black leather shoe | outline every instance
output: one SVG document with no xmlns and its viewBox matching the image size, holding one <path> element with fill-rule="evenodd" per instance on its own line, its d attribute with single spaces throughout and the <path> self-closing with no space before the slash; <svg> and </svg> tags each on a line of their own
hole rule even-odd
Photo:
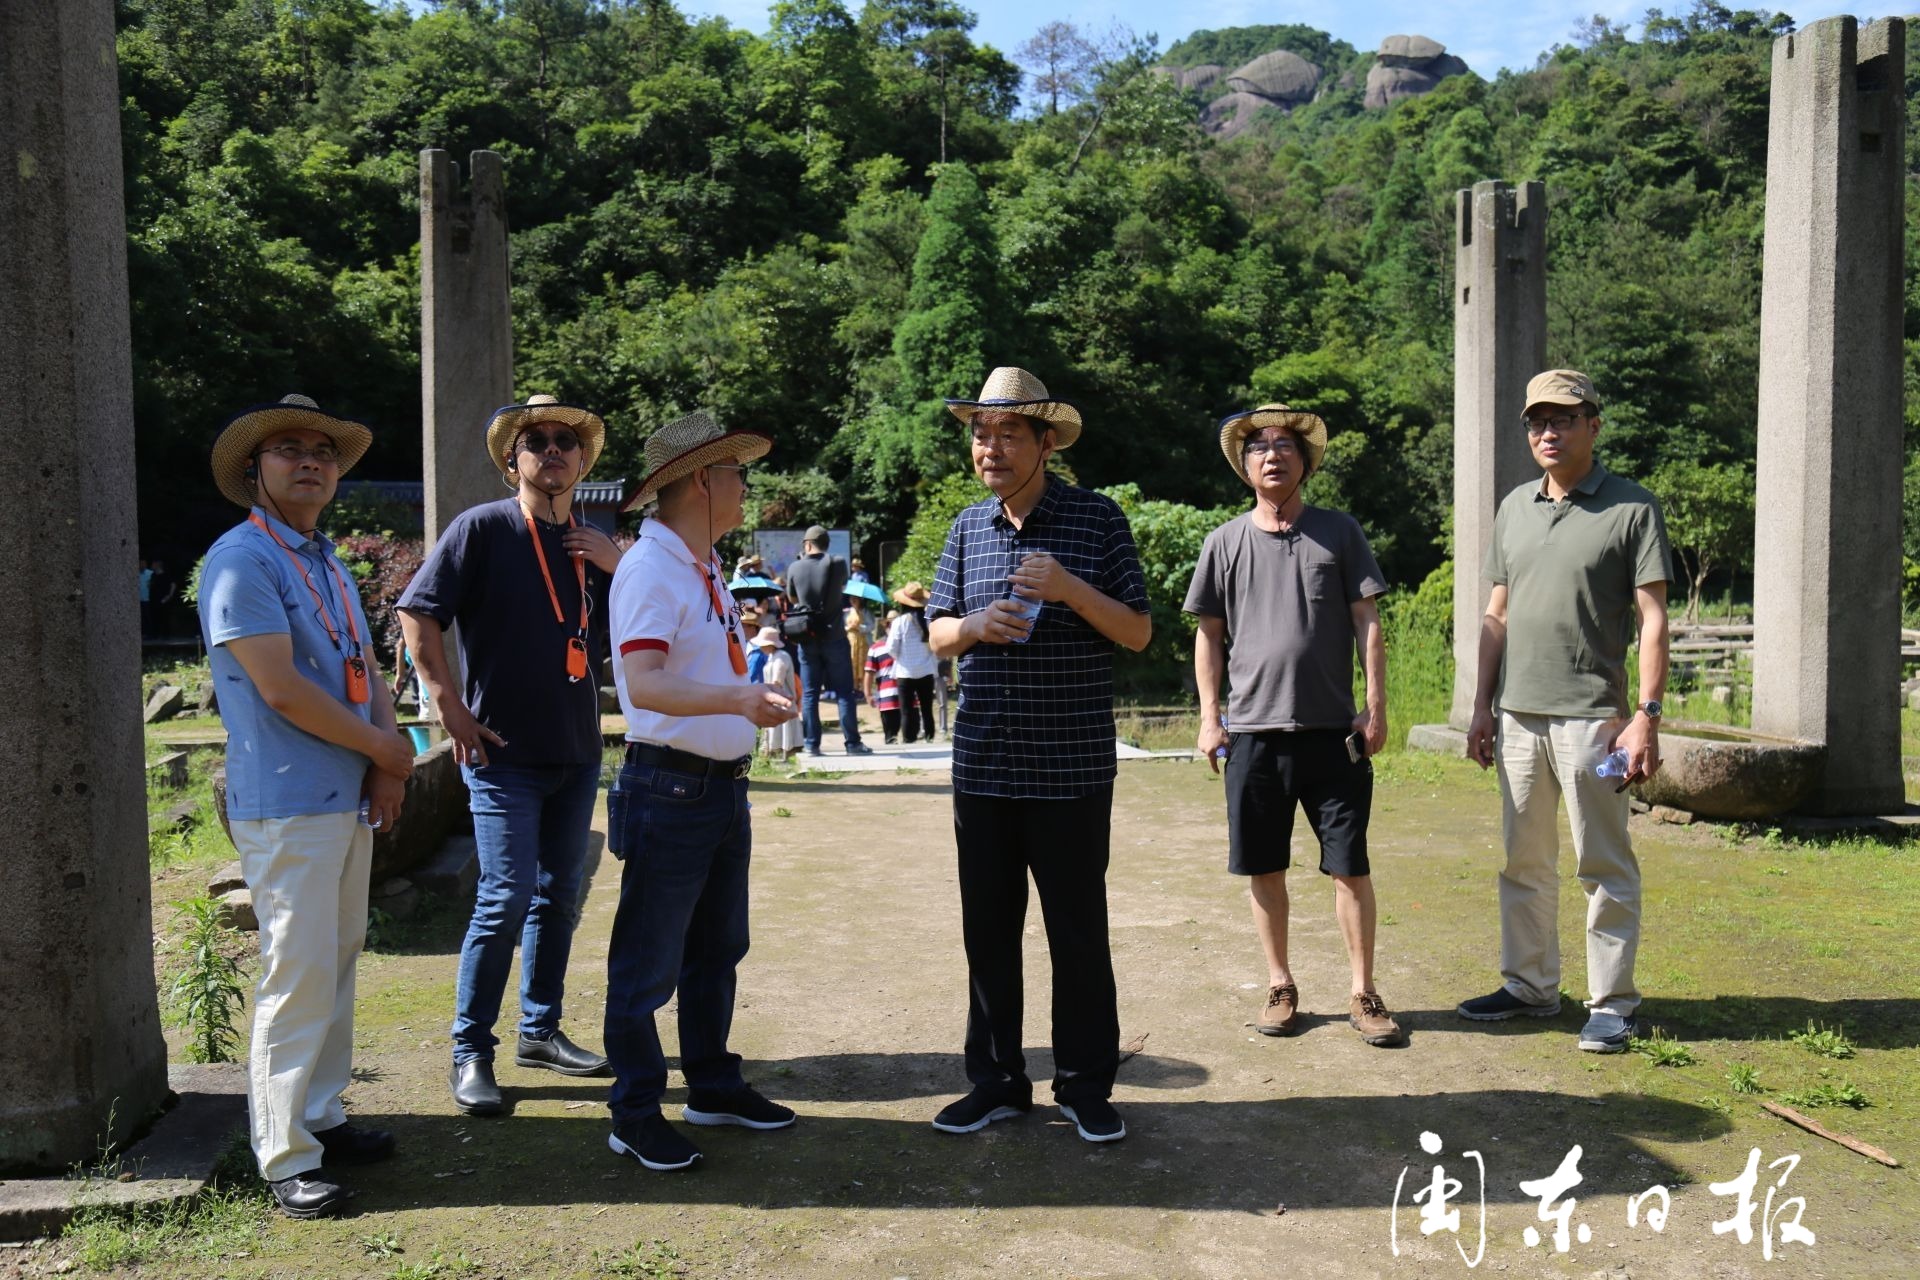
<svg viewBox="0 0 1920 1280">
<path fill-rule="evenodd" d="M 465 1114 L 477 1116 L 499 1115 L 504 1109 L 502 1097 L 494 1078 L 493 1065 L 489 1060 L 473 1060 L 463 1064 L 456 1064 L 450 1069 L 449 1081 L 456 1107 Z"/>
<path fill-rule="evenodd" d="M 548 1039 L 536 1040 L 522 1034 L 518 1040 L 515 1062 L 518 1066 L 551 1070 L 564 1075 L 586 1077 L 612 1075 L 608 1059 L 576 1046 L 560 1031 L 556 1030 Z"/>
<path fill-rule="evenodd" d="M 322 1145 L 324 1164 L 364 1165 L 382 1161 L 392 1156 L 395 1144 L 391 1131 L 359 1128 L 350 1123 L 344 1123 L 331 1129 L 314 1132 L 312 1136 Z"/>
<path fill-rule="evenodd" d="M 281 1211 L 294 1219 L 311 1219 L 334 1215 L 345 1203 L 349 1195 L 345 1188 L 322 1177 L 317 1170 L 267 1183 Z"/>
</svg>

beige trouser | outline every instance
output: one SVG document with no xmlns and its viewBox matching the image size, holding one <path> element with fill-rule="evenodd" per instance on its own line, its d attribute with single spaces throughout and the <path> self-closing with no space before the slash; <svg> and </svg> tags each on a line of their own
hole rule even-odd
<svg viewBox="0 0 1920 1280">
<path fill-rule="evenodd" d="M 321 1147 L 312 1134 L 346 1122 L 340 1098 L 350 1079 L 355 966 L 365 938 L 372 832 L 350 812 L 231 822 L 231 829 L 258 918 L 261 955 L 249 1056 L 249 1097 L 252 1147 L 264 1177 L 271 1181 L 315 1170 L 322 1164 Z"/>
<path fill-rule="evenodd" d="M 1587 896 L 1587 960 L 1590 1010 L 1630 1016 L 1641 1001 L 1632 977 L 1640 927 L 1640 871 L 1629 841 L 1627 795 L 1617 792 L 1618 780 L 1595 777 L 1594 768 L 1606 754 L 1609 734 L 1616 721 L 1501 712 L 1498 757 L 1506 863 L 1499 880 L 1502 932 L 1502 971 L 1507 991 L 1534 1004 L 1556 1000 L 1561 979 L 1558 930 L 1558 806 L 1564 795 L 1576 854 L 1576 871 Z"/>
</svg>

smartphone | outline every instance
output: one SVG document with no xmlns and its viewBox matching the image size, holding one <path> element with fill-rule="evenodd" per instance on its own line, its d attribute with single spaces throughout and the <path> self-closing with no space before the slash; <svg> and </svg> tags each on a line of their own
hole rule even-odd
<svg viewBox="0 0 1920 1280">
<path fill-rule="evenodd" d="M 1367 755 L 1364 734 L 1360 731 L 1355 731 L 1346 736 L 1345 743 L 1346 749 L 1350 762 L 1357 764 L 1365 760 Z"/>
</svg>

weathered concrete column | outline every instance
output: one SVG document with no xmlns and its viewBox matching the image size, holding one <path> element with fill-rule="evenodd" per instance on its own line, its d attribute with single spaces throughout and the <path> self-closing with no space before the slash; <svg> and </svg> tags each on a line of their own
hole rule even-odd
<svg viewBox="0 0 1920 1280">
<path fill-rule="evenodd" d="M 133 421 L 126 257 L 113 9 L 111 0 L 0 0 L 0 418 L 40 439 L 20 454 L 19 480 L 0 509 L 0 580 L 22 586 L 12 608 L 0 609 L 0 643 L 11 677 L 0 705 L 0 895 L 0 1020 L 8 1039 L 6 1086 L 0 1093 L 0 1172 L 63 1169 L 150 1119 L 167 1095 L 167 1075 L 155 995 L 140 702 Z"/>
<path fill-rule="evenodd" d="M 1520 421 L 1527 381 L 1546 367 L 1546 203 L 1544 183 L 1530 182 L 1516 189 L 1501 181 L 1486 181 L 1459 192 L 1456 216 L 1454 462 L 1454 692 L 1450 721 L 1456 729 L 1466 729 L 1472 713 L 1480 626 L 1491 585 L 1482 570 L 1498 504 L 1508 491 L 1537 474 Z"/>
<path fill-rule="evenodd" d="M 490 151 L 471 152 L 469 189 L 464 200 L 458 192 L 458 167 L 444 150 L 421 151 L 422 343 L 423 434 L 426 538 L 430 546 L 453 517 L 472 505 L 506 496 L 498 471 L 485 457 L 483 432 L 490 413 L 512 400 L 512 347 L 507 233 L 501 157 Z"/>
<path fill-rule="evenodd" d="M 1756 549 L 1754 728 L 1829 744 L 1827 772 L 1809 809 L 1828 814 L 1885 814 L 1903 806 L 1898 707 L 1902 496 L 1902 280 L 1904 184 L 1904 23 L 1895 17 L 1860 28 L 1851 16 L 1820 21 L 1775 42 L 1771 86 L 1759 383 L 1757 509 L 1766 515 Z"/>
</svg>

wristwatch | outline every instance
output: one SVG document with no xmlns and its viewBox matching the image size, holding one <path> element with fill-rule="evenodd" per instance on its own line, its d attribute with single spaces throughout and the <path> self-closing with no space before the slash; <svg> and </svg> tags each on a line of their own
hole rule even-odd
<svg viewBox="0 0 1920 1280">
<path fill-rule="evenodd" d="M 1638 710 L 1645 714 L 1651 720 L 1657 720 L 1661 718 L 1663 711 L 1663 704 L 1658 700 L 1650 700 L 1639 704 Z"/>
</svg>

